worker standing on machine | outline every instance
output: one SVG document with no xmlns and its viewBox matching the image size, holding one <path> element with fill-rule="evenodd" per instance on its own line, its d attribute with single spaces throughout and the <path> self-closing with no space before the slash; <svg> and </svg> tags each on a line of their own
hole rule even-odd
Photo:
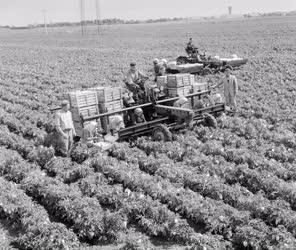
<svg viewBox="0 0 296 250">
<path fill-rule="evenodd" d="M 224 90 L 224 94 L 225 102 L 226 106 L 229 106 L 231 110 L 235 112 L 237 107 L 236 98 L 238 90 L 238 86 L 237 79 L 234 75 L 231 74 L 231 70 L 229 67 L 225 69 L 225 77 L 220 83 L 213 87 L 214 88 L 221 86 L 223 83 Z"/>
<path fill-rule="evenodd" d="M 153 61 L 153 69 L 155 77 L 155 83 L 157 80 L 157 76 L 160 76 L 160 62 L 158 58 L 155 58 Z"/>
<path fill-rule="evenodd" d="M 161 59 L 160 64 L 165 68 L 165 72 L 167 70 L 168 64 L 167 66 L 168 63 L 166 59 Z"/>
<path fill-rule="evenodd" d="M 193 42 L 192 38 L 190 38 L 188 43 L 187 44 L 185 49 L 187 53 L 190 57 L 194 54 L 197 49 L 193 43 Z"/>
<path fill-rule="evenodd" d="M 73 137 L 77 135 L 76 134 L 72 118 L 72 114 L 69 110 L 70 106 L 68 101 L 67 100 L 63 100 L 61 104 L 61 110 L 60 110 L 56 113 L 55 122 L 56 127 L 57 131 L 57 135 L 60 137 L 57 139 L 63 142 L 62 149 L 61 147 L 60 151 L 63 156 L 68 156 L 70 148 L 72 147 L 73 143 Z"/>
</svg>

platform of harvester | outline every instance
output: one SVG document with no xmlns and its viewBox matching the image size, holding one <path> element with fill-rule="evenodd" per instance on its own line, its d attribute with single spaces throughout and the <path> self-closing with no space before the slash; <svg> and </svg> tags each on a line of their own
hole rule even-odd
<svg viewBox="0 0 296 250">
<path fill-rule="evenodd" d="M 132 111 L 137 108 L 142 108 L 145 116 L 148 112 L 153 112 L 158 115 L 152 120 L 123 128 L 118 133 L 118 140 L 127 140 L 135 138 L 139 136 L 148 135 L 152 136 L 152 140 L 159 140 L 168 141 L 172 140 L 172 133 L 179 130 L 194 126 L 202 122 L 211 126 L 216 126 L 215 117 L 221 115 L 225 110 L 225 104 L 221 103 L 197 109 L 191 108 L 184 108 L 174 107 L 173 103 L 179 99 L 179 97 L 175 97 L 167 99 L 155 101 L 122 109 L 119 111 L 109 112 L 92 116 L 85 117 L 81 116 L 82 123 L 95 120 L 107 118 L 113 115 L 120 114 L 127 115 L 129 111 Z M 210 95 L 210 90 L 205 90 L 207 91 L 197 92 L 185 96 L 192 102 L 190 106 L 194 107 L 194 98 L 200 99 L 204 96 Z M 106 126 L 103 130 L 109 130 Z"/>
</svg>

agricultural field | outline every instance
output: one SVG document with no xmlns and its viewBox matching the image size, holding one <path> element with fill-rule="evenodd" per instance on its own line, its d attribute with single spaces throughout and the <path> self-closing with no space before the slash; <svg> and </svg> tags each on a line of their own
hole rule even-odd
<svg viewBox="0 0 296 250">
<path fill-rule="evenodd" d="M 94 27 L 88 27 L 88 36 L 81 38 L 79 27 L 55 28 L 46 36 L 43 30 L 0 30 L 0 249 L 215 249 L 296 249 L 296 28 L 296 17 L 279 17 L 217 22 L 189 22 L 103 26 L 98 39 Z M 155 142 L 146 137 L 138 138 L 132 145 L 126 142 L 115 144 L 110 153 L 101 153 L 81 145 L 67 158 L 54 157 L 52 149 L 38 146 L 45 132 L 45 126 L 49 119 L 50 107 L 57 106 L 64 95 L 70 90 L 100 85 L 121 86 L 123 77 L 131 61 L 136 61 L 139 68 L 151 74 L 152 60 L 156 57 L 171 60 L 185 53 L 184 46 L 191 35 L 200 49 L 212 55 L 228 56 L 234 53 L 239 56 L 249 58 L 248 64 L 234 72 L 239 81 L 238 114 L 219 120 L 219 128 L 215 129 L 201 126 L 178 134 L 173 142 Z M 223 75 L 199 77 L 200 81 L 211 80 L 216 83 Z"/>
</svg>

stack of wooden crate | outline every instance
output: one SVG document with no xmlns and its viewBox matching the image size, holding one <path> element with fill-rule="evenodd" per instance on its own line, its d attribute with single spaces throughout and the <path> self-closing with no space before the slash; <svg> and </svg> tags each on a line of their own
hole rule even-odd
<svg viewBox="0 0 296 250">
<path fill-rule="evenodd" d="M 168 86 L 167 92 L 169 97 L 184 96 L 185 96 L 191 93 L 192 87 L 193 82 L 194 84 L 194 75 L 188 74 L 176 74 L 174 75 L 168 75 L 167 78 L 167 88 Z"/>
<path fill-rule="evenodd" d="M 98 87 L 90 89 L 96 92 L 98 101 L 99 109 L 101 113 L 108 112 L 118 111 L 122 109 L 123 108 L 122 95 L 122 89 L 119 87 Z"/>
<path fill-rule="evenodd" d="M 206 82 L 200 83 L 194 82 L 196 83 L 193 83 L 192 87 L 192 91 L 193 93 L 200 92 L 208 90 L 209 86 L 210 85 Z"/>
<path fill-rule="evenodd" d="M 197 82 L 192 85 L 192 92 L 195 93 L 205 91 L 209 89 L 209 84 L 207 82 L 199 83 L 198 84 Z M 200 98 L 198 97 L 194 97 L 193 100 L 193 105 L 195 106 L 200 102 Z"/>
<path fill-rule="evenodd" d="M 84 119 L 85 118 L 99 114 L 99 111 L 97 95 L 95 91 L 87 90 L 83 91 L 74 91 L 69 93 L 68 95 L 68 99 L 70 103 L 70 110 L 72 114 L 73 121 L 76 132 L 78 136 L 81 136 L 83 127 L 87 124 L 87 122 L 83 123 L 82 122 L 81 117 L 82 115 Z"/>
</svg>

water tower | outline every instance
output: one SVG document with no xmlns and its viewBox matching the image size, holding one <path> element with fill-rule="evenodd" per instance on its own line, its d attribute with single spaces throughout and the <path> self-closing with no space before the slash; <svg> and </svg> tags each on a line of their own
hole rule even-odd
<svg viewBox="0 0 296 250">
<path fill-rule="evenodd" d="M 230 15 L 232 14 L 232 6 L 229 6 L 228 9 L 229 16 Z"/>
</svg>

